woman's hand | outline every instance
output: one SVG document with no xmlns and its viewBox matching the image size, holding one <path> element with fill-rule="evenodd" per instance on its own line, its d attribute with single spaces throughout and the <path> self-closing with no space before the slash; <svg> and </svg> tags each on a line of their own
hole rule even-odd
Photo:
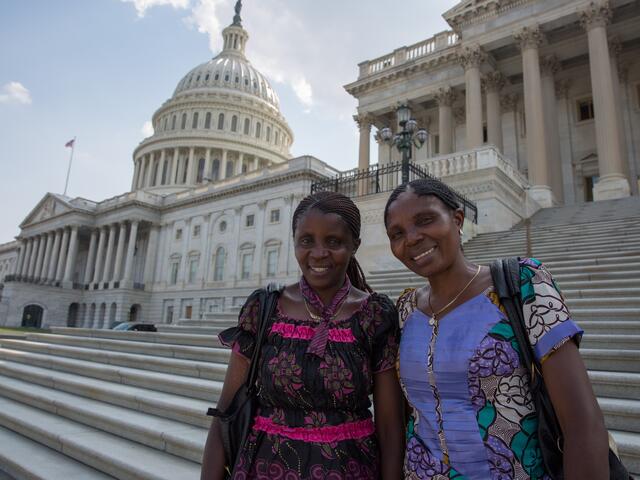
<svg viewBox="0 0 640 480">
<path fill-rule="evenodd" d="M 608 438 L 603 416 L 592 389 L 585 366 L 573 341 L 568 341 L 547 359 L 542 366 L 542 373 L 554 408 L 563 432 L 564 442 L 564 475 L 566 480 L 588 479 L 593 480 L 609 480 L 608 455 Z"/>
<path fill-rule="evenodd" d="M 376 432 L 380 447 L 381 471 L 381 479 L 386 480 L 397 480 L 402 478 L 402 469 L 405 446 L 405 439 L 403 419 L 403 398 L 395 369 L 389 369 L 374 375 L 374 404 Z"/>
<path fill-rule="evenodd" d="M 220 426 L 217 418 L 213 417 L 204 449 L 202 464 L 201 480 L 223 480 L 224 476 L 225 458 Z M 216 407 L 222 410 L 228 407 L 236 393 L 245 381 L 248 374 L 250 363 L 247 358 L 232 352 L 226 373 L 223 388 Z"/>
</svg>

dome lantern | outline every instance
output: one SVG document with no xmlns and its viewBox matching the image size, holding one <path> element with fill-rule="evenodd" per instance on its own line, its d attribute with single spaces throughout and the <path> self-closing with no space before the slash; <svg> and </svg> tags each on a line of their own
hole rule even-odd
<svg viewBox="0 0 640 480">
<path fill-rule="evenodd" d="M 225 28 L 222 33 L 223 39 L 223 48 L 222 53 L 227 54 L 235 54 L 244 57 L 246 43 L 249 37 L 247 32 L 242 28 L 242 20 L 240 14 L 242 8 L 242 4 L 241 0 L 238 0 L 235 6 L 235 13 L 232 24 Z"/>
</svg>

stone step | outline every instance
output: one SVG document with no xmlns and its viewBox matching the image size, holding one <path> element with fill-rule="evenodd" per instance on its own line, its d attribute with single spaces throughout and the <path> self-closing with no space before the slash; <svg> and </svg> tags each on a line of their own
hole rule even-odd
<svg viewBox="0 0 640 480">
<path fill-rule="evenodd" d="M 640 434 L 630 432 L 614 430 L 610 430 L 610 432 L 616 442 L 620 455 L 623 464 L 632 475 L 636 476 L 640 476 Z"/>
<path fill-rule="evenodd" d="M 29 439 L 11 430 L 0 427 L 0 445 L 11 448 L 0 448 L 0 479 L 31 480 L 114 480 L 114 477 L 107 475 L 44 445 Z M 2 471 L 11 476 L 3 476 Z"/>
<path fill-rule="evenodd" d="M 167 453 L 195 462 L 201 462 L 207 430 L 145 413 L 85 398 L 79 401 L 77 396 L 9 377 L 0 377 L 3 387 L 1 396 L 73 421 L 83 425 L 89 426 Z"/>
<path fill-rule="evenodd" d="M 595 394 L 599 397 L 623 398 L 635 400 L 640 399 L 640 373 L 601 371 L 590 370 L 588 372 Z"/>
<path fill-rule="evenodd" d="M 577 308 L 570 305 L 569 307 L 573 318 L 579 322 L 593 320 L 600 320 L 604 319 L 614 321 L 635 321 L 640 320 L 640 313 L 637 308 Z"/>
<path fill-rule="evenodd" d="M 194 319 L 192 320 L 181 320 L 176 323 L 177 326 L 191 327 L 195 326 L 204 327 L 218 327 L 222 329 L 232 327 L 237 325 L 238 322 L 237 315 L 234 319 L 221 321 L 217 320 L 207 320 L 203 319 L 199 320 Z"/>
<path fill-rule="evenodd" d="M 123 340 L 106 339 L 55 334 L 40 334 L 36 333 L 26 335 L 26 341 L 66 345 L 106 351 L 142 354 L 155 356 L 215 363 L 229 363 L 230 350 L 226 348 L 213 348 L 166 344 L 127 341 Z"/>
<path fill-rule="evenodd" d="M 560 238 L 556 237 L 544 241 L 532 239 L 531 244 L 531 250 L 535 256 L 544 253 L 568 252 L 575 253 L 611 251 L 624 251 L 637 248 L 640 235 L 621 237 L 614 236 L 610 233 L 600 236 L 570 237 Z M 464 251 L 467 256 L 483 256 L 487 254 L 507 252 L 526 252 L 526 239 L 512 239 L 504 241 L 494 241 L 481 242 L 474 239 L 464 244 Z"/>
<path fill-rule="evenodd" d="M 121 340 L 129 340 L 139 342 L 144 342 L 166 344 L 185 345 L 205 347 L 222 347 L 216 336 L 207 336 L 190 334 L 172 333 L 146 332 L 133 332 L 92 329 L 61 327 L 50 327 L 52 332 L 58 334 L 100 338 L 107 338 Z"/>
<path fill-rule="evenodd" d="M 533 251 L 532 257 L 541 261 L 553 270 L 567 266 L 584 266 L 575 262 L 592 258 L 599 258 L 603 252 L 599 249 L 595 248 L 588 250 L 583 250 L 576 252 L 569 250 L 563 250 L 553 249 L 542 251 L 538 249 Z M 473 255 L 465 255 L 468 259 L 474 262 L 489 265 L 494 259 L 515 256 L 523 258 L 527 256 L 524 248 L 520 249 L 506 249 L 494 252 L 485 251 L 481 254 Z M 637 262 L 638 249 L 637 245 L 622 249 L 610 247 L 607 250 L 606 263 L 617 264 L 623 263 L 622 258 L 632 258 Z"/>
<path fill-rule="evenodd" d="M 156 327 L 158 332 L 167 333 L 190 334 L 194 334 L 216 336 L 226 328 L 222 327 L 210 327 L 188 326 L 168 325 L 156 323 Z"/>
<path fill-rule="evenodd" d="M 631 320 L 625 321 L 601 320 L 584 320 L 579 322 L 578 322 L 581 328 L 590 333 L 618 334 L 629 335 L 637 334 L 640 330 L 640 321 L 635 321 Z"/>
<path fill-rule="evenodd" d="M 619 335 L 611 334 L 601 334 L 585 333 L 581 342 L 581 346 L 585 348 L 619 349 L 624 350 L 640 350 L 640 334 Z"/>
<path fill-rule="evenodd" d="M 209 401 L 216 401 L 219 396 L 223 382 L 219 381 L 196 378 L 111 365 L 107 365 L 75 359 L 71 359 L 22 351 L 11 350 L 6 348 L 0 348 L 0 358 L 8 361 L 50 369 L 122 384 L 145 388 L 162 392 L 183 395 Z"/>
<path fill-rule="evenodd" d="M 210 422 L 210 417 L 206 416 L 206 412 L 209 407 L 215 406 L 215 399 L 209 401 L 127 385 L 120 384 L 39 367 L 6 361 L 0 363 L 0 375 L 25 381 L 78 396 L 100 401 L 159 416 L 165 418 L 208 429 Z"/>
<path fill-rule="evenodd" d="M 601 397 L 598 402 L 604 415 L 607 428 L 616 430 L 636 433 L 640 433 L 640 401 L 636 399 L 624 399 Z"/>
<path fill-rule="evenodd" d="M 0 345 L 4 348 L 88 361 L 104 365 L 110 365 L 126 367 L 198 378 L 216 380 L 223 380 L 226 372 L 226 364 L 201 362 L 192 360 L 187 360 L 136 354 L 107 351 L 47 343 L 35 342 L 24 340 L 2 339 Z"/>
<path fill-rule="evenodd" d="M 596 227 L 590 227 L 578 226 L 572 227 L 568 226 L 564 229 L 531 229 L 530 237 L 533 242 L 553 242 L 558 239 L 567 240 L 574 240 L 581 241 L 585 239 L 591 238 L 608 241 L 613 237 L 624 239 L 631 238 L 635 238 L 640 236 L 640 224 L 637 222 L 623 222 L 625 221 L 614 224 L 608 224 L 604 223 Z M 469 243 L 512 242 L 526 240 L 526 228 L 502 232 L 480 234 L 469 241 Z"/>
<path fill-rule="evenodd" d="M 186 460 L 76 422 L 8 399 L 0 397 L 0 426 L 6 428 L 88 465 L 93 468 L 122 480 L 197 480 L 201 472 L 199 463 Z"/>
<path fill-rule="evenodd" d="M 586 365 L 589 370 L 620 372 L 640 373 L 640 351 L 636 350 L 597 349 L 589 348 L 581 348 L 580 351 Z"/>
</svg>

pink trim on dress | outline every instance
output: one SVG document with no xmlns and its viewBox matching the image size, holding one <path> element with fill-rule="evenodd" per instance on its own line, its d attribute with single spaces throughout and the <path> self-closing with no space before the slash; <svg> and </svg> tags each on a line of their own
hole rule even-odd
<svg viewBox="0 0 640 480">
<path fill-rule="evenodd" d="M 314 427 L 290 427 L 274 423 L 271 418 L 267 417 L 256 416 L 255 419 L 253 429 L 259 431 L 263 431 L 269 434 L 282 436 L 290 439 L 308 442 L 325 443 L 332 443 L 347 440 L 353 440 L 367 437 L 371 435 L 375 432 L 374 424 L 371 418 L 364 420 L 344 423 L 336 426 Z"/>
<path fill-rule="evenodd" d="M 276 333 L 285 338 L 290 338 L 304 340 L 311 340 L 315 334 L 316 328 L 302 325 L 297 325 L 281 322 L 273 323 L 270 329 L 270 333 Z M 329 340 L 334 342 L 349 343 L 355 342 L 355 338 L 350 328 L 330 328 L 328 334 Z"/>
</svg>

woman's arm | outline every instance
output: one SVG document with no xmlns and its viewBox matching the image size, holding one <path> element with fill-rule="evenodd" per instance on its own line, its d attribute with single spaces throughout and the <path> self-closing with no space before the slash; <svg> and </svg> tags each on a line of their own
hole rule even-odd
<svg viewBox="0 0 640 480">
<path fill-rule="evenodd" d="M 384 371 L 374 374 L 374 386 L 373 390 L 376 432 L 380 447 L 381 471 L 381 479 L 386 480 L 397 480 L 403 477 L 402 471 L 405 443 L 403 416 L 403 398 L 397 377 L 395 369 L 388 369 Z"/>
<path fill-rule="evenodd" d="M 542 373 L 564 436 L 564 472 L 566 480 L 588 479 L 593 480 L 609 480 L 608 457 L 608 438 L 603 416 L 592 389 L 585 366 L 573 341 L 568 341 L 542 363 Z"/>
<path fill-rule="evenodd" d="M 218 419 L 214 417 L 211 423 L 204 450 L 202 463 L 201 480 L 222 480 L 224 476 L 225 459 L 220 427 Z M 238 390 L 242 385 L 248 374 L 250 363 L 245 357 L 239 354 L 232 353 L 226 373 L 223 388 L 216 407 L 223 411 L 230 403 Z"/>
</svg>

